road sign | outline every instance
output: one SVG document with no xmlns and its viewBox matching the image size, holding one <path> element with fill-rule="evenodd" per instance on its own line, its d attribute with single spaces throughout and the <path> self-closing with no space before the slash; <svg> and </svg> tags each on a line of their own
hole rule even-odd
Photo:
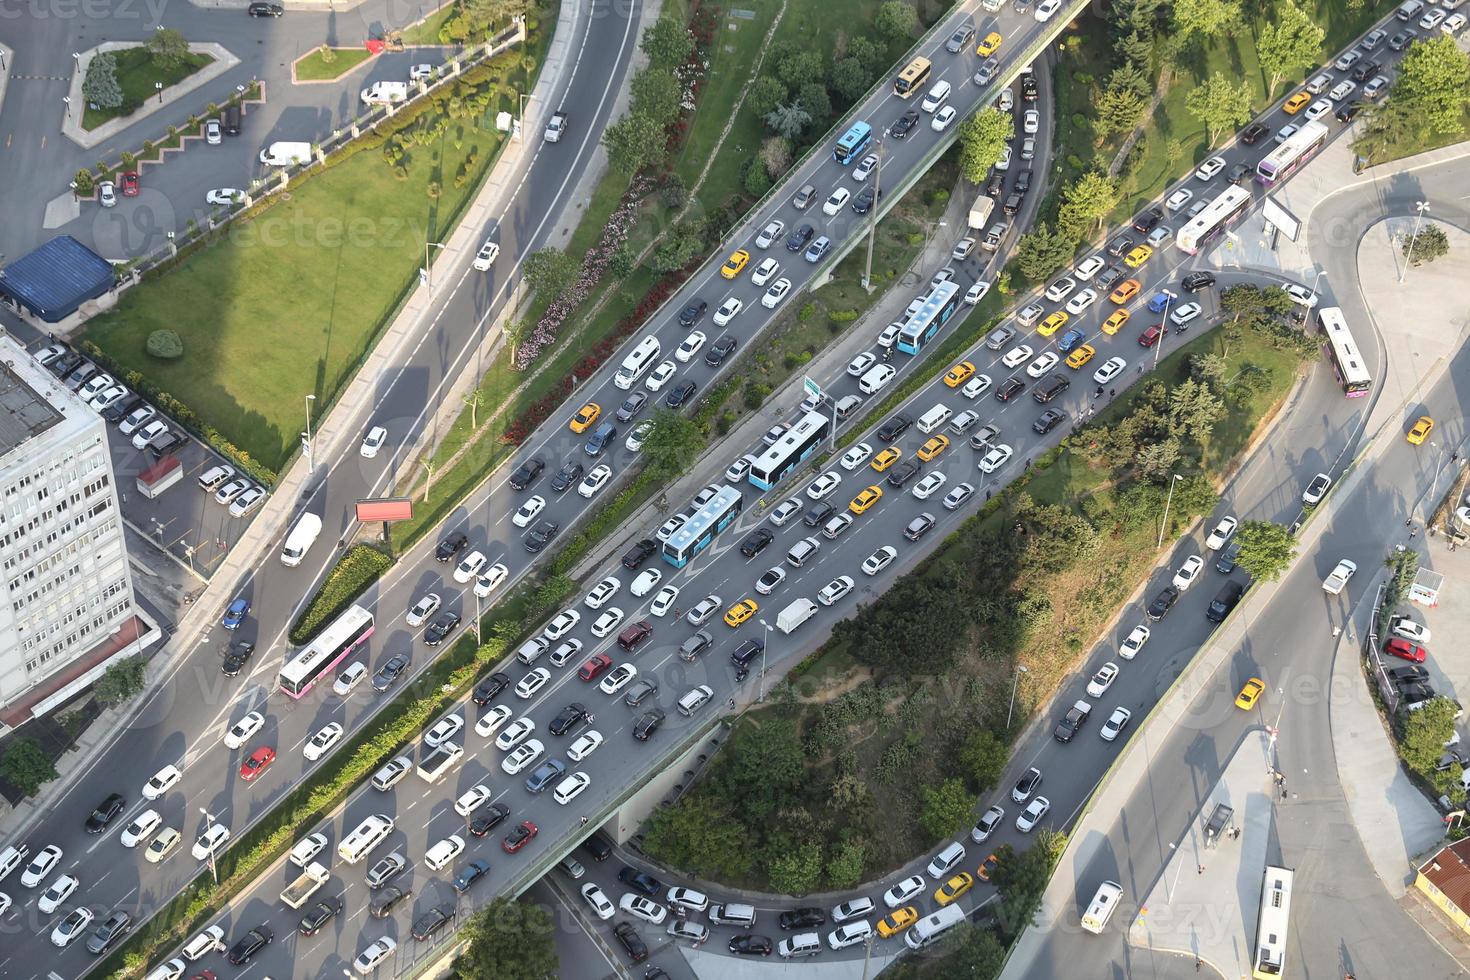
<svg viewBox="0 0 1470 980">
<path fill-rule="evenodd" d="M 805 375 L 804 380 L 804 388 L 808 395 L 820 400 L 823 396 L 823 391 L 819 384 L 810 377 Z"/>
</svg>

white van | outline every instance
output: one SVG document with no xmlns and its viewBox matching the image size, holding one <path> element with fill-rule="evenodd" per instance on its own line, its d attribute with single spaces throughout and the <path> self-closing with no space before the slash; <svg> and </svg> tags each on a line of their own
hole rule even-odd
<svg viewBox="0 0 1470 980">
<path fill-rule="evenodd" d="M 711 923 L 717 925 L 730 925 L 746 928 L 751 928 L 755 925 L 757 918 L 756 910 L 752 905 L 736 903 L 711 905 L 707 916 Z"/>
<path fill-rule="evenodd" d="M 7 846 L 0 854 L 0 880 L 2 880 L 15 870 L 25 859 L 29 853 L 29 845 L 23 844 L 18 846 L 14 845 Z"/>
<path fill-rule="evenodd" d="M 400 103 L 406 101 L 409 95 L 409 86 L 407 82 L 399 81 L 379 81 L 373 83 L 361 92 L 361 99 L 364 104 L 371 105 L 386 105 Z"/>
<path fill-rule="evenodd" d="M 706 685 L 699 685 L 684 694 L 677 702 L 677 710 L 686 717 L 692 717 L 697 710 L 713 698 L 713 689 Z"/>
<path fill-rule="evenodd" d="M 339 845 L 339 855 L 346 863 L 353 864 L 362 860 L 377 846 L 382 843 L 395 827 L 394 821 L 386 815 L 377 814 L 366 817 Z"/>
<path fill-rule="evenodd" d="M 224 950 L 224 930 L 218 924 L 207 928 L 190 939 L 183 947 L 181 951 L 184 957 L 191 962 L 196 961 L 216 949 Z"/>
<path fill-rule="evenodd" d="M 921 109 L 926 112 L 934 113 L 944 104 L 951 92 L 952 88 L 950 82 L 941 80 L 934 84 L 921 102 Z"/>
<path fill-rule="evenodd" d="M 815 955 L 821 952 L 822 944 L 818 933 L 812 932 L 800 934 L 783 940 L 777 946 L 777 953 L 784 958 L 806 957 Z"/>
<path fill-rule="evenodd" d="M 918 429 L 925 434 L 930 434 L 950 419 L 952 412 L 942 404 L 938 404 L 920 417 L 916 424 Z"/>
<path fill-rule="evenodd" d="M 425 854 L 424 862 L 432 871 L 440 871 L 465 849 L 465 842 L 463 838 L 457 835 L 452 835 L 434 844 Z"/>
<path fill-rule="evenodd" d="M 1105 881 L 1099 887 L 1086 912 L 1081 919 L 1081 927 L 1092 934 L 1101 934 L 1123 894 L 1121 886 L 1114 881 Z"/>
<path fill-rule="evenodd" d="M 625 390 L 630 389 L 633 385 L 660 355 L 662 347 L 656 337 L 648 335 L 626 356 L 614 377 L 614 382 L 617 387 Z"/>
<path fill-rule="evenodd" d="M 282 546 L 281 562 L 288 567 L 295 567 L 301 564 L 305 554 L 317 538 L 322 528 L 322 519 L 313 513 L 303 513 L 289 532 Z"/>
</svg>

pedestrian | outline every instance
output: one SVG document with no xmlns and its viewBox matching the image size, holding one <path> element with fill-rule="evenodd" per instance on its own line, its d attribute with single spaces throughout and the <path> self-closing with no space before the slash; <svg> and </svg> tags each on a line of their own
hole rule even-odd
<svg viewBox="0 0 1470 980">
<path fill-rule="evenodd" d="M 585 826 L 588 822 L 588 817 L 584 815 L 580 817 L 580 825 Z"/>
<path fill-rule="evenodd" d="M 1197 873 L 1201 875 L 1205 872 L 1205 866 L 1202 864 L 1198 865 Z"/>
<path fill-rule="evenodd" d="M 1412 518 L 1406 519 L 1405 524 L 1406 528 L 1411 528 L 1413 523 Z"/>
<path fill-rule="evenodd" d="M 1341 626 L 1334 626 L 1332 630 L 1332 636 L 1337 639 L 1341 634 Z"/>
<path fill-rule="evenodd" d="M 1195 961 L 1195 970 L 1197 973 L 1201 971 L 1202 963 L 1201 959 L 1197 957 Z"/>
<path fill-rule="evenodd" d="M 1280 782 L 1280 789 L 1281 799 L 1284 800 L 1287 798 L 1287 790 L 1283 776 Z"/>
<path fill-rule="evenodd" d="M 1116 395 L 1116 388 L 1109 388 L 1109 397 L 1111 398 Z"/>
<path fill-rule="evenodd" d="M 676 606 L 674 610 L 674 615 L 677 620 L 682 614 L 682 609 Z"/>
<path fill-rule="evenodd" d="M 733 696 L 728 699 L 728 703 L 729 707 L 734 708 L 736 705 L 736 700 Z"/>
<path fill-rule="evenodd" d="M 1411 528 L 1409 533 L 1409 537 L 1411 540 L 1417 537 L 1418 529 L 1416 528 Z"/>
</svg>

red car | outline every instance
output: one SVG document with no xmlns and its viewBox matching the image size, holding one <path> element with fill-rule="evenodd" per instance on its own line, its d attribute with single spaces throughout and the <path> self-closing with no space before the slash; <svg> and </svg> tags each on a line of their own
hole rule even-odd
<svg viewBox="0 0 1470 980">
<path fill-rule="evenodd" d="M 261 746 L 254 750 L 251 754 L 241 765 L 239 772 L 241 778 L 245 781 L 252 781 L 260 775 L 272 764 L 276 757 L 276 753 L 274 749 L 268 746 Z"/>
<path fill-rule="evenodd" d="M 1414 644 L 1403 638 L 1392 638 L 1384 646 L 1385 653 L 1416 663 L 1423 663 L 1427 656 L 1427 652 L 1424 648 Z"/>
<path fill-rule="evenodd" d="M 579 669 L 578 676 L 583 682 L 589 682 L 594 680 L 611 667 L 613 662 L 607 654 L 599 653 L 594 656 Z"/>
<path fill-rule="evenodd" d="M 1150 327 L 1143 331 L 1138 340 L 1141 347 L 1149 348 L 1155 345 L 1163 335 L 1167 334 L 1167 326 L 1161 323 Z"/>
<path fill-rule="evenodd" d="M 120 191 L 123 196 L 138 196 L 140 192 L 139 179 L 139 174 L 134 171 L 123 172 L 120 176 Z"/>
<path fill-rule="evenodd" d="M 538 834 L 538 827 L 530 821 L 524 821 L 516 827 L 503 839 L 502 848 L 507 853 L 515 853 Z"/>
</svg>

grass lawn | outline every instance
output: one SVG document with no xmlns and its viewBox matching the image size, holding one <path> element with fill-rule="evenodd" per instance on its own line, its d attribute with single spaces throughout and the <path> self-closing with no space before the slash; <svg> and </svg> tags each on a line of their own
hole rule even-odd
<svg viewBox="0 0 1470 980">
<path fill-rule="evenodd" d="M 1381 155 L 1374 155 L 1367 157 L 1368 165 L 1377 165 L 1403 159 L 1419 153 L 1451 145 L 1470 138 L 1470 109 L 1462 117 L 1459 132 L 1433 135 L 1423 140 L 1396 145 Z"/>
<path fill-rule="evenodd" d="M 330 48 L 333 56 L 329 63 L 324 56 L 323 48 L 319 47 L 298 60 L 294 65 L 295 77 L 298 81 L 323 81 L 336 79 L 355 69 L 373 56 L 364 48 Z"/>
<path fill-rule="evenodd" d="M 448 0 L 437 10 L 430 14 L 421 22 L 402 31 L 403 40 L 406 45 L 440 45 L 439 33 L 444 24 L 453 18 L 457 12 L 457 7 L 453 0 Z"/>
<path fill-rule="evenodd" d="M 157 95 L 156 83 L 161 82 L 166 90 L 215 61 L 212 55 L 189 52 L 180 65 L 167 71 L 156 65 L 145 47 L 135 47 L 112 52 L 116 61 L 116 76 L 123 94 L 123 103 L 118 107 L 106 109 L 85 108 L 82 119 L 83 129 L 90 130 L 113 119 L 130 115 Z"/>
</svg>

